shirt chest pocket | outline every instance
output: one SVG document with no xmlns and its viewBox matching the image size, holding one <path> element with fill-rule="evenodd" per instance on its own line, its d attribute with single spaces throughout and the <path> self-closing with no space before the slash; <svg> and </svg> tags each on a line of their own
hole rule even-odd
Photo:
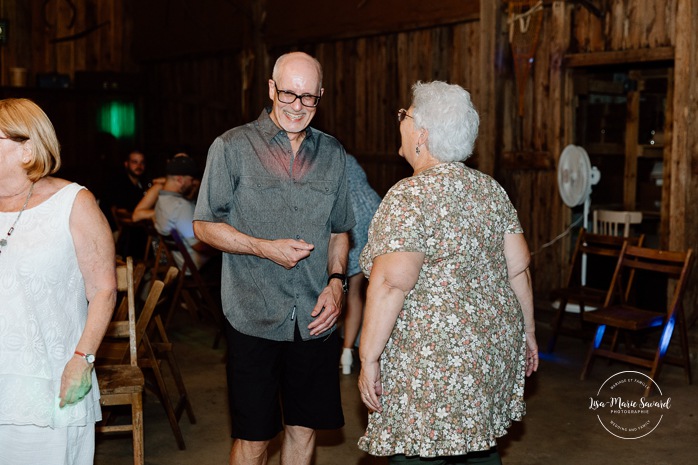
<svg viewBox="0 0 698 465">
<path fill-rule="evenodd" d="M 284 194 L 283 186 L 280 180 L 274 178 L 258 177 L 241 177 L 236 192 L 236 208 L 241 218 L 251 223 L 269 223 L 283 221 L 287 218 L 291 210 L 287 197 Z"/>
<path fill-rule="evenodd" d="M 308 181 L 306 185 L 305 193 L 307 197 L 307 202 L 305 212 L 310 223 L 317 225 L 324 225 L 328 223 L 335 201 L 338 189 L 337 182 L 331 181 Z"/>
</svg>

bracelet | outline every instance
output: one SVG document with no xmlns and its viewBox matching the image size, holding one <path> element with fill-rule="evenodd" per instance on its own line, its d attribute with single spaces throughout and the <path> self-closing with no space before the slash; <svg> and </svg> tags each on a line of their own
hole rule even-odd
<svg viewBox="0 0 698 465">
<path fill-rule="evenodd" d="M 89 364 L 93 364 L 95 360 L 95 356 L 92 354 L 88 354 L 75 350 L 73 355 L 77 355 L 85 359 L 85 361 Z"/>
</svg>

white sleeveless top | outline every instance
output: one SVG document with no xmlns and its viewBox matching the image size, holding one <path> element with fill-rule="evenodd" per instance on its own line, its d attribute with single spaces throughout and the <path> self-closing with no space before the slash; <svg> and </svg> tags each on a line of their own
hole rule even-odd
<svg viewBox="0 0 698 465">
<path fill-rule="evenodd" d="M 92 388 L 85 398 L 75 404 L 59 408 L 59 395 L 62 372 L 73 353 L 86 324 L 88 303 L 86 299 L 84 280 L 79 268 L 69 224 L 69 218 L 76 196 L 83 186 L 73 183 L 66 186 L 39 205 L 24 211 L 11 237 L 5 235 L 17 216 L 18 212 L 0 212 L 0 235 L 8 240 L 0 255 L 0 424 L 29 425 L 60 427 L 85 425 L 100 420 L 99 391 L 94 370 L 92 376 Z"/>
</svg>

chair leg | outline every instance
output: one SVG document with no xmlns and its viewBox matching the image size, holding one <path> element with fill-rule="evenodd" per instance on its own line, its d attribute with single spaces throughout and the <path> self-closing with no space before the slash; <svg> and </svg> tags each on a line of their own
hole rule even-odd
<svg viewBox="0 0 698 465">
<path fill-rule="evenodd" d="M 156 314 L 155 321 L 156 327 L 162 344 L 155 343 L 159 357 L 162 352 L 166 352 L 166 359 L 178 390 L 179 398 L 175 411 L 178 420 L 181 415 L 181 405 L 183 405 L 187 413 L 188 418 L 191 424 L 195 424 L 196 420 L 182 376 L 176 358 L 174 354 L 172 345 L 168 338 L 160 316 Z"/>
<path fill-rule="evenodd" d="M 596 350 L 600 345 L 605 331 L 606 325 L 598 325 L 595 336 L 590 345 L 580 378 L 581 380 L 585 380 L 593 364 L 594 354 Z"/>
<path fill-rule="evenodd" d="M 203 299 L 211 317 L 212 317 L 213 321 L 219 329 L 214 340 L 213 346 L 214 350 L 218 348 L 223 335 L 224 322 L 223 318 L 224 318 L 221 306 L 216 304 L 216 303 L 207 288 L 200 290 L 200 294 Z"/>
<path fill-rule="evenodd" d="M 134 465 L 144 465 L 144 441 L 143 418 L 143 413 L 142 392 L 132 394 L 132 428 L 134 461 Z"/>
<path fill-rule="evenodd" d="M 689 344 L 687 332 L 687 327 L 683 313 L 683 309 L 681 309 L 679 313 L 676 315 L 680 339 L 682 362 L 683 360 L 683 366 L 686 377 L 687 383 L 691 384 L 692 380 L 691 371 L 691 365 L 689 351 Z"/>
<path fill-rule="evenodd" d="M 663 327 L 658 346 L 651 368 L 650 375 L 649 375 L 651 379 L 656 380 L 662 367 L 663 361 L 672 337 L 676 319 L 672 318 Z M 651 382 L 645 391 L 645 395 L 648 396 L 651 389 Z M 680 322 L 678 326 L 681 326 Z"/>
<path fill-rule="evenodd" d="M 179 426 L 178 419 L 175 413 L 167 387 L 162 374 L 160 363 L 154 352 L 147 336 L 145 334 L 143 340 L 145 344 L 147 354 L 149 361 L 148 366 L 151 370 L 155 378 L 158 391 L 158 396 L 167 416 L 177 443 L 180 450 L 185 450 L 186 447 L 181 430 Z"/>
<path fill-rule="evenodd" d="M 552 353 L 554 349 L 561 326 L 566 307 L 567 301 L 564 299 L 562 299 L 554 316 L 552 323 L 552 333 L 548 342 L 547 351 L 548 353 Z"/>
<path fill-rule="evenodd" d="M 196 424 L 196 419 L 181 375 L 176 359 L 172 350 L 167 350 L 167 361 L 170 367 L 170 371 L 172 374 L 178 391 L 179 399 L 175 408 L 175 413 L 178 419 L 181 415 L 182 406 L 187 413 L 187 416 L 191 424 Z"/>
</svg>

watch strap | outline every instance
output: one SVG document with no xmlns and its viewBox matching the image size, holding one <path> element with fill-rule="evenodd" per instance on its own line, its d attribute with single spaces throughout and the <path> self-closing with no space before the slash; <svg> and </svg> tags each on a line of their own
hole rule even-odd
<svg viewBox="0 0 698 465">
<path fill-rule="evenodd" d="M 96 357 L 92 354 L 87 354 L 76 350 L 75 349 L 74 354 L 84 358 L 87 363 L 90 364 L 94 363 Z"/>
<path fill-rule="evenodd" d="M 340 273 L 332 273 L 328 278 L 328 284 L 333 279 L 340 279 L 342 283 L 342 288 L 345 295 L 348 291 L 348 280 L 346 274 Z"/>
</svg>

